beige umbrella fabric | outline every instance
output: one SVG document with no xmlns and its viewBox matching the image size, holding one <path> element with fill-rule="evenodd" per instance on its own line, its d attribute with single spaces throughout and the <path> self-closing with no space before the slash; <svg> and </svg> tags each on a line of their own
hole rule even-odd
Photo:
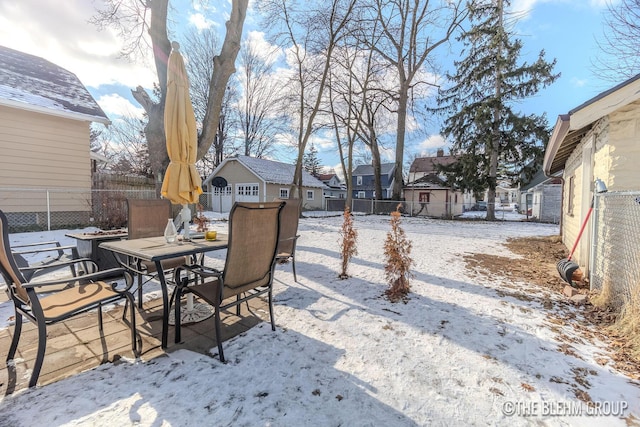
<svg viewBox="0 0 640 427">
<path fill-rule="evenodd" d="M 162 196 L 168 199 L 173 203 L 184 205 L 181 214 L 184 225 L 184 239 L 190 239 L 189 222 L 192 216 L 187 204 L 197 202 L 202 191 L 201 186 L 201 179 L 195 167 L 195 163 L 197 156 L 197 134 L 195 117 L 189 94 L 189 84 L 183 58 L 179 52 L 179 46 L 178 42 L 172 42 L 172 51 L 169 57 L 167 75 L 167 90 L 164 113 L 164 120 L 167 150 L 170 162 L 165 174 L 161 191 Z M 181 316 L 181 323 L 189 323 L 201 321 L 213 315 L 213 308 L 207 304 L 198 303 L 194 304 L 193 297 L 189 294 L 187 300 L 187 306 Z M 175 319 L 170 316 L 169 323 L 174 325 Z M 180 305 L 180 300 L 175 302 Z"/>
<path fill-rule="evenodd" d="M 172 51 L 168 60 L 167 83 L 167 90 L 164 114 L 164 120 L 167 150 L 170 162 L 165 174 L 161 191 L 162 196 L 168 199 L 173 203 L 184 205 L 197 202 L 202 191 L 201 186 L 201 179 L 195 167 L 195 163 L 197 156 L 197 134 L 195 117 L 189 94 L 189 84 L 182 56 L 179 51 L 179 46 L 178 42 L 172 42 Z"/>
</svg>

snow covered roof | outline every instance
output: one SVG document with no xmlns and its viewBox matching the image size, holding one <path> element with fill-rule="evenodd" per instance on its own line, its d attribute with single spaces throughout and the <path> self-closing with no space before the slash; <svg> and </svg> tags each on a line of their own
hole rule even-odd
<svg viewBox="0 0 640 427">
<path fill-rule="evenodd" d="M 257 176 L 267 183 L 275 184 L 292 185 L 295 169 L 295 165 L 278 162 L 269 160 L 238 155 L 238 156 L 228 158 L 219 165 L 210 177 L 205 180 L 207 184 L 225 164 L 230 161 L 237 161 L 253 172 Z M 303 187 L 326 188 L 325 184 L 304 170 L 302 171 L 303 179 Z"/>
<path fill-rule="evenodd" d="M 65 117 L 77 120 L 98 122 L 106 124 L 110 123 L 109 119 L 76 75 L 44 59 L 5 47 L 0 45 L 0 105 L 4 105 L 37 112 Z"/>
</svg>

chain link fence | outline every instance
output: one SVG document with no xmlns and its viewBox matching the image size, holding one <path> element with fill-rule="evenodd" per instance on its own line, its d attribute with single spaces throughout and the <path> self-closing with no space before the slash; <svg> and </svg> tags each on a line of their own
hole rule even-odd
<svg viewBox="0 0 640 427">
<path fill-rule="evenodd" d="M 0 188 L 0 207 L 4 212 L 9 222 L 9 228 L 11 232 L 18 232 L 67 228 L 80 228 L 88 226 L 94 226 L 104 229 L 120 228 L 126 226 L 127 219 L 126 212 L 126 198 L 133 198 L 146 199 L 156 197 L 154 190 L 100 190 L 78 189 L 40 189 L 18 188 Z"/>
<path fill-rule="evenodd" d="M 630 299 L 634 291 L 639 293 L 640 279 L 640 192 L 609 192 L 597 194 L 594 203 L 594 229 L 590 262 L 591 270 L 590 285 L 592 290 L 596 290 L 614 305 L 620 306 Z"/>
<path fill-rule="evenodd" d="M 412 201 L 398 201 L 363 199 L 352 199 L 351 212 L 385 215 L 395 210 L 400 203 L 402 213 L 412 216 L 421 216 L 435 218 L 452 219 L 471 211 L 479 213 L 473 218 L 484 218 L 483 214 L 487 209 L 487 204 L 483 202 L 477 203 L 440 203 L 436 202 L 424 203 Z M 541 221 L 532 212 L 533 203 L 521 208 L 516 203 L 507 204 L 497 203 L 495 209 L 495 217 L 499 220 L 505 220 L 510 213 L 516 212 L 521 214 L 524 220 Z M 346 199 L 333 199 L 327 198 L 325 210 L 339 212 L 344 211 Z M 559 223 L 560 211 L 558 214 L 545 218 L 541 222 Z"/>
<path fill-rule="evenodd" d="M 4 188 L 0 187 L 0 207 L 8 217 L 11 232 L 18 232 L 67 228 L 71 229 L 93 226 L 103 229 L 121 228 L 126 226 L 126 202 L 127 198 L 148 199 L 156 198 L 155 189 L 60 189 Z M 479 212 L 479 219 L 487 208 L 486 203 L 423 203 L 412 201 L 401 201 L 362 199 L 352 199 L 351 211 L 360 213 L 386 215 L 395 211 L 399 204 L 403 213 L 412 216 L 421 216 L 435 218 L 455 218 L 466 212 L 473 211 Z M 514 204 L 503 205 L 497 204 L 495 209 L 496 219 L 503 220 L 508 213 L 518 211 L 524 215 L 523 219 L 538 220 L 532 214 L 527 215 L 527 209 L 520 209 Z M 191 206 L 192 211 L 196 216 L 199 208 L 205 211 L 213 211 L 211 193 L 202 193 L 199 200 L 199 207 Z M 324 210 L 334 212 L 344 212 L 345 199 L 326 198 Z M 176 216 L 181 206 L 174 206 Z M 529 213 L 532 206 L 527 206 Z"/>
</svg>

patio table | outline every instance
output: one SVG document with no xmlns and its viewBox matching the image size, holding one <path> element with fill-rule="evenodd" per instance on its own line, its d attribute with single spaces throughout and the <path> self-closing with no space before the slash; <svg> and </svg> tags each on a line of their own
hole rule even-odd
<svg viewBox="0 0 640 427">
<path fill-rule="evenodd" d="M 195 262 L 198 254 L 216 250 L 226 249 L 228 245 L 228 235 L 218 233 L 216 241 L 210 241 L 203 239 L 193 239 L 189 241 L 178 241 L 174 243 L 167 243 L 164 237 L 155 237 L 116 241 L 101 242 L 100 248 L 111 251 L 122 266 L 130 269 L 129 264 L 125 258 L 131 257 L 155 263 L 161 288 L 163 308 L 162 321 L 162 349 L 167 348 L 169 313 L 170 312 L 167 280 L 162 267 L 161 262 L 166 259 L 184 256 L 190 256 Z"/>
</svg>

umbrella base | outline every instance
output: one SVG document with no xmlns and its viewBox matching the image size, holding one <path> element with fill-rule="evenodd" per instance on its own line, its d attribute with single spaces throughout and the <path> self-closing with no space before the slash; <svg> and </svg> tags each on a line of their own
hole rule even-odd
<svg viewBox="0 0 640 427">
<path fill-rule="evenodd" d="M 210 305 L 202 303 L 193 303 L 193 309 L 188 310 L 186 305 L 183 305 L 181 310 L 180 317 L 180 321 L 181 325 L 192 323 L 196 323 L 204 320 L 210 317 L 214 314 L 214 308 Z M 175 310 L 170 310 L 168 322 L 171 325 L 175 325 Z"/>
</svg>

